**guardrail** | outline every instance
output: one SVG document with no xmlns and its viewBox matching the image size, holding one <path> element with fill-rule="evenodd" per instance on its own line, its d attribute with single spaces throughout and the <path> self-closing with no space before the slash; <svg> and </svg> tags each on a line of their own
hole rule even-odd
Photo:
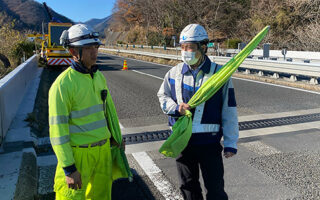
<svg viewBox="0 0 320 200">
<path fill-rule="evenodd" d="M 114 52 L 123 53 L 134 54 L 148 56 L 163 58 L 167 59 L 176 60 L 181 60 L 181 56 L 180 55 L 164 54 L 155 53 L 149 52 L 128 50 L 112 49 L 102 48 L 98 48 L 100 49 L 109 51 Z"/>
<path fill-rule="evenodd" d="M 1 144 L 9 128 L 11 123 L 14 118 L 28 86 L 32 79 L 36 76 L 36 72 L 38 67 L 37 61 L 37 57 L 35 54 L 26 61 L 20 65 L 7 75 L 4 78 L 0 79 L 0 144 Z"/>
<path fill-rule="evenodd" d="M 256 70 L 260 76 L 264 76 L 264 72 L 272 72 L 274 78 L 279 78 L 279 74 L 286 74 L 290 75 L 290 80 L 295 81 L 297 80 L 297 76 L 302 76 L 310 78 L 310 84 L 318 84 L 318 78 L 320 78 L 320 63 L 316 64 L 310 63 L 286 62 L 282 61 L 262 60 L 257 60 L 248 58 L 241 64 L 240 68 L 246 69 L 246 73 L 249 74 L 251 70 Z M 101 48 L 99 49 L 115 52 L 133 54 L 149 56 L 167 59 L 177 60 L 181 60 L 181 56 L 179 55 L 161 54 L 148 52 L 127 50 L 113 49 Z M 213 56 L 209 56 L 210 59 L 215 62 L 222 65 L 229 61 L 230 57 Z"/>
<path fill-rule="evenodd" d="M 311 63 L 316 62 L 320 62 L 320 52 L 300 51 L 287 51 L 286 57 L 285 57 L 287 61 L 296 61 L 309 62 Z M 269 59 L 277 59 L 280 61 L 284 61 L 284 57 L 281 52 L 281 50 L 270 50 L 269 55 Z M 263 50 L 261 49 L 255 49 L 250 55 L 257 58 L 260 57 L 262 58 L 263 56 Z M 226 49 L 221 51 L 223 52 L 223 53 L 227 55 L 227 54 L 232 55 L 239 53 L 240 50 L 236 49 Z"/>
<path fill-rule="evenodd" d="M 266 60 L 276 60 L 283 61 L 294 62 L 298 61 L 308 63 L 320 63 L 320 52 L 302 51 L 287 51 L 286 57 L 283 56 L 281 50 L 269 50 L 269 58 Z M 180 54 L 181 49 L 179 46 L 174 48 L 170 47 L 162 46 L 154 46 L 136 45 L 118 44 L 116 45 L 105 46 L 108 48 L 113 48 L 127 50 L 150 51 L 155 52 L 153 51 L 158 51 L 158 53 L 166 53 Z M 209 55 L 216 56 L 220 55 L 221 56 L 231 57 L 240 52 L 240 49 L 228 49 L 220 48 L 216 49 L 210 47 L 207 54 Z M 263 49 L 255 49 L 249 56 L 256 59 L 263 59 Z"/>
<path fill-rule="evenodd" d="M 131 45 L 127 44 L 118 44 L 114 45 L 110 45 L 110 47 L 115 47 L 119 48 L 117 47 L 130 48 L 128 47 L 135 48 L 143 48 L 141 49 L 145 48 L 156 49 L 173 50 L 177 50 L 175 49 L 179 50 L 182 48 L 178 47 L 174 47 L 158 46 L 153 46 L 143 45 L 135 44 Z"/>
<path fill-rule="evenodd" d="M 295 81 L 297 80 L 297 76 L 302 76 L 309 77 L 310 79 L 310 83 L 313 84 L 318 84 L 317 80 L 320 76 L 320 63 L 318 64 L 307 63 L 289 62 L 280 61 L 262 60 L 258 60 L 246 59 L 241 65 L 240 67 L 246 69 L 245 73 L 250 74 L 250 70 L 253 70 L 258 71 L 259 76 L 263 76 L 265 71 L 266 72 L 274 72 L 273 77 L 275 78 L 279 78 L 279 74 L 281 73 L 290 75 L 290 79 L 291 81 Z M 231 59 L 228 57 L 209 56 L 210 59 L 215 62 L 220 64 L 224 64 Z"/>
</svg>

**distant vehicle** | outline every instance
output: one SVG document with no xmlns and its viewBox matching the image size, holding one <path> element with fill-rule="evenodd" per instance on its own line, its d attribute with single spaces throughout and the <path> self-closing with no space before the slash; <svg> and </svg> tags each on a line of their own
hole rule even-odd
<svg viewBox="0 0 320 200">
<path fill-rule="evenodd" d="M 43 4 L 45 9 L 49 16 L 50 20 L 48 24 L 48 33 L 46 34 L 43 33 L 43 39 L 41 43 L 41 48 L 40 61 L 44 62 L 46 65 L 51 66 L 56 66 L 71 65 L 72 58 L 71 54 L 60 45 L 60 37 L 63 31 L 69 29 L 72 25 L 72 23 L 62 23 L 58 20 L 53 18 L 45 2 Z"/>
</svg>

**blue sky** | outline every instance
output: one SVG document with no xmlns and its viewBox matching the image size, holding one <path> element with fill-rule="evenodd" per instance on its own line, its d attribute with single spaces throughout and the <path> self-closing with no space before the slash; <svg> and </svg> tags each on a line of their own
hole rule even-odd
<svg viewBox="0 0 320 200">
<path fill-rule="evenodd" d="M 104 18 L 112 14 L 112 10 L 115 2 L 117 0 L 44 0 L 35 0 L 38 2 L 43 3 L 41 2 L 46 2 L 48 6 L 54 10 L 58 13 L 63 15 L 69 18 L 75 22 L 80 22 L 78 21 L 84 22 L 93 18 L 97 18 L 99 19 Z"/>
</svg>

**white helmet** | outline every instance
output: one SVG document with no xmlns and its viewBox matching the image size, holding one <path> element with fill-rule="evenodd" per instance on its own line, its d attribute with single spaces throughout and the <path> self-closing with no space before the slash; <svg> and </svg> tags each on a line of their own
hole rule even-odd
<svg viewBox="0 0 320 200">
<path fill-rule="evenodd" d="M 209 40 L 208 35 L 206 31 L 203 26 L 202 26 L 198 24 L 189 24 L 183 29 L 180 35 L 180 44 L 190 42 L 194 42 L 198 43 L 203 42 L 208 42 Z"/>
<path fill-rule="evenodd" d="M 94 31 L 90 26 L 83 24 L 78 24 L 71 26 L 68 30 L 64 30 L 60 38 L 60 44 L 65 47 L 81 47 L 89 45 L 100 45 L 102 44 L 100 40 L 98 39 L 99 35 L 99 33 Z"/>
</svg>

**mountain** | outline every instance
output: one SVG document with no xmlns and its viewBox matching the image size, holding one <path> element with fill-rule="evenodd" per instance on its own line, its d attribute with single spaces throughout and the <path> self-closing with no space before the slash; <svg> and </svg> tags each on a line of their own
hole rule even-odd
<svg viewBox="0 0 320 200">
<path fill-rule="evenodd" d="M 107 18 L 108 18 L 107 16 L 106 18 L 100 19 L 96 19 L 96 18 L 88 20 L 89 21 L 84 22 L 84 24 L 86 24 L 92 27 L 94 27 L 98 24 L 102 22 Z"/>
<path fill-rule="evenodd" d="M 92 19 L 85 22 L 84 23 L 88 25 L 89 25 L 95 29 L 95 31 L 99 32 L 102 37 L 105 37 L 105 31 L 103 31 L 109 27 L 111 23 L 113 18 L 111 14 L 110 16 L 107 17 L 102 19 Z"/>
<path fill-rule="evenodd" d="M 21 30 L 30 29 L 34 31 L 41 32 L 42 22 L 48 23 L 50 20 L 48 15 L 43 5 L 33 0 L 0 0 L 0 27 L 2 23 L 7 23 L 10 21 L 15 20 L 15 25 L 16 23 L 15 29 Z M 68 22 L 73 23 L 73 21 L 66 17 L 57 13 L 49 7 L 49 11 L 54 18 L 58 19 L 62 22 Z"/>
</svg>

